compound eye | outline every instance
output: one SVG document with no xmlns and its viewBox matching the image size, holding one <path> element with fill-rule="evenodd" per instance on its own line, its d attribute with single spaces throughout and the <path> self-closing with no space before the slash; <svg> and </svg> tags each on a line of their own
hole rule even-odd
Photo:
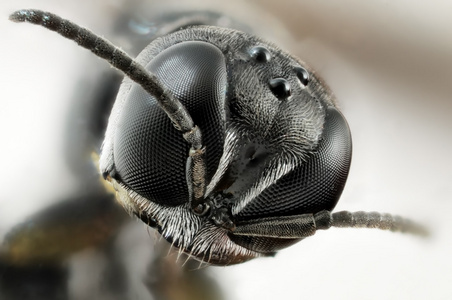
<svg viewBox="0 0 452 300">
<path fill-rule="evenodd" d="M 286 79 L 282 78 L 274 78 L 269 81 L 270 88 L 273 94 L 279 99 L 284 99 L 288 98 L 291 94 L 291 89 L 290 84 Z"/>
<path fill-rule="evenodd" d="M 305 87 L 307 86 L 310 80 L 309 75 L 309 74 L 306 69 L 305 69 L 301 67 L 296 67 L 295 70 L 297 76 L 301 84 Z"/>
<path fill-rule="evenodd" d="M 124 105 L 120 113 L 114 139 L 114 163 L 118 181 L 134 192 L 152 202 L 168 206 L 174 206 L 186 203 L 188 198 L 188 190 L 186 176 L 186 167 L 189 145 L 183 138 L 181 133 L 175 129 L 167 115 L 159 106 L 157 100 L 138 85 L 133 85 L 125 96 Z M 227 78 L 225 58 L 220 49 L 209 43 L 197 41 L 187 41 L 168 47 L 153 58 L 145 67 L 159 78 L 163 84 L 185 106 L 193 120 L 201 130 L 206 148 L 210 150 L 206 163 L 208 174 L 212 174 L 222 154 L 222 148 L 216 145 L 223 145 L 225 91 L 227 87 Z"/>
<path fill-rule="evenodd" d="M 239 213 L 235 216 L 238 222 L 258 218 L 293 215 L 308 213 L 314 213 L 324 210 L 331 211 L 335 206 L 341 194 L 346 182 L 350 166 L 352 150 L 352 142 L 349 127 L 343 115 L 334 107 L 330 106 L 325 111 L 324 128 L 316 150 L 310 153 L 307 160 L 263 191 Z M 285 195 L 279 197 L 275 202 L 275 195 Z"/>
<path fill-rule="evenodd" d="M 261 46 L 256 46 L 251 49 L 250 52 L 251 57 L 257 62 L 259 63 L 263 63 L 267 62 L 271 60 L 271 55 L 270 51 L 266 48 Z"/>
</svg>

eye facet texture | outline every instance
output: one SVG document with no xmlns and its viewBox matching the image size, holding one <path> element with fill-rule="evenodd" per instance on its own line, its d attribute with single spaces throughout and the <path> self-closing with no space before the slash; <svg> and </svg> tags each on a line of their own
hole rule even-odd
<svg viewBox="0 0 452 300">
<path fill-rule="evenodd" d="M 318 150 L 311 154 L 307 161 L 264 191 L 237 215 L 237 222 L 246 221 L 268 217 L 298 215 L 310 213 L 314 214 L 323 210 L 332 211 L 338 201 L 346 182 L 350 165 L 352 148 L 350 131 L 347 123 L 341 113 L 335 108 L 331 106 L 326 111 L 325 127 L 323 136 L 319 143 Z M 230 235 L 231 240 L 244 247 L 262 253 L 272 253 L 296 243 L 300 239 L 293 239 Z"/>
<path fill-rule="evenodd" d="M 292 215 L 318 212 L 322 210 L 332 210 L 338 201 L 346 182 L 351 161 L 352 146 L 350 133 L 348 125 L 341 113 L 335 107 L 331 106 L 326 109 L 326 115 L 324 131 L 317 150 L 310 154 L 308 160 L 265 190 L 253 201 L 246 206 L 238 215 L 238 219 L 247 220 L 272 216 Z"/>
<path fill-rule="evenodd" d="M 177 205 L 187 202 L 188 196 L 185 168 L 189 147 L 179 131 L 172 126 L 168 117 L 158 105 L 155 99 L 147 94 L 141 87 L 135 85 L 129 93 L 118 123 L 117 133 L 115 137 L 114 150 L 115 165 L 118 176 L 123 183 L 140 195 L 157 203 L 168 205 Z M 226 83 L 226 66 L 224 56 L 218 48 L 205 42 L 190 41 L 177 44 L 168 48 L 155 57 L 145 68 L 154 73 L 162 82 L 181 102 L 189 111 L 195 123 L 199 125 L 203 135 L 204 144 L 209 151 L 207 158 L 207 173 L 210 178 L 217 167 L 222 148 L 217 146 L 223 144 L 224 124 L 224 107 Z"/>
</svg>

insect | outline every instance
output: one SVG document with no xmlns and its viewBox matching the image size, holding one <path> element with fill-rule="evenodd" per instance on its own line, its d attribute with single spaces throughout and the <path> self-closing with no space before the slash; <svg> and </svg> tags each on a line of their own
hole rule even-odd
<svg viewBox="0 0 452 300">
<path fill-rule="evenodd" d="M 347 122 L 338 109 L 331 91 L 309 66 L 272 44 L 252 35 L 226 28 L 196 26 L 174 32 L 151 42 L 135 60 L 106 40 L 75 24 L 50 13 L 34 10 L 20 10 L 9 16 L 12 21 L 38 24 L 73 40 L 125 73 L 127 77 L 121 86 L 109 120 L 100 160 L 100 171 L 116 190 L 118 199 L 127 211 L 158 231 L 168 242 L 194 258 L 215 265 L 228 265 L 241 263 L 260 256 L 269 256 L 321 230 L 333 227 L 363 227 L 426 234 L 425 229 L 409 220 L 387 214 L 359 212 L 332 212 L 344 188 L 351 160 L 352 142 Z"/>
</svg>

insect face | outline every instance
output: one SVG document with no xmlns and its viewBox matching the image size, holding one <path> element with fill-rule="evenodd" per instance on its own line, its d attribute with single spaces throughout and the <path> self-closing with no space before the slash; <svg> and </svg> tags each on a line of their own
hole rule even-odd
<svg viewBox="0 0 452 300">
<path fill-rule="evenodd" d="M 234 235 L 235 228 L 264 218 L 297 215 L 333 209 L 345 184 L 351 157 L 351 140 L 347 124 L 334 105 L 330 91 L 313 74 L 309 74 L 306 66 L 278 48 L 257 38 L 234 30 L 206 27 L 198 27 L 174 33 L 152 42 L 137 58 L 138 62 L 162 80 L 163 84 L 180 100 L 202 132 L 206 166 L 204 198 L 210 210 L 201 217 L 191 209 L 186 172 L 186 163 L 190 147 L 159 106 L 157 101 L 139 86 L 128 80 L 124 82 L 115 105 L 103 149 L 101 165 L 102 172 L 109 174 L 121 196 L 121 200 L 130 212 L 152 222 L 165 238 L 193 256 L 218 264 L 236 263 L 256 256 L 273 254 L 277 250 L 295 242 L 300 238 L 257 237 L 250 235 Z"/>
<path fill-rule="evenodd" d="M 199 26 L 181 30 L 154 40 L 134 60 L 107 41 L 76 25 L 51 14 L 38 11 L 19 11 L 9 17 L 14 21 L 27 21 L 41 25 L 64 35 L 108 61 L 127 75 L 120 89 L 110 117 L 100 161 L 101 174 L 116 188 L 118 198 L 127 211 L 158 230 L 167 241 L 193 257 L 212 264 L 224 265 L 240 263 L 259 256 L 268 256 L 314 233 L 318 229 L 327 229 L 331 227 L 366 227 L 423 233 L 422 229 L 403 219 L 377 213 L 332 213 L 345 185 L 351 160 L 351 138 L 347 123 L 337 107 L 330 90 L 307 65 L 275 46 L 249 34 L 225 28 Z"/>
</svg>

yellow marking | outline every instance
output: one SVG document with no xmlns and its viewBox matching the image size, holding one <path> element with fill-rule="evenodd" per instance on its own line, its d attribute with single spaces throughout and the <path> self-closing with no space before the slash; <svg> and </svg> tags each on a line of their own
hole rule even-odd
<svg viewBox="0 0 452 300">
<path fill-rule="evenodd" d="M 116 191 L 111 184 L 111 177 L 110 179 L 109 175 L 105 181 L 99 171 L 99 179 L 104 187 L 106 191 L 106 192 L 111 194 L 116 195 Z M 92 151 L 91 154 L 91 159 L 97 169 L 99 170 L 99 162 L 100 158 L 98 153 L 94 151 Z"/>
</svg>

